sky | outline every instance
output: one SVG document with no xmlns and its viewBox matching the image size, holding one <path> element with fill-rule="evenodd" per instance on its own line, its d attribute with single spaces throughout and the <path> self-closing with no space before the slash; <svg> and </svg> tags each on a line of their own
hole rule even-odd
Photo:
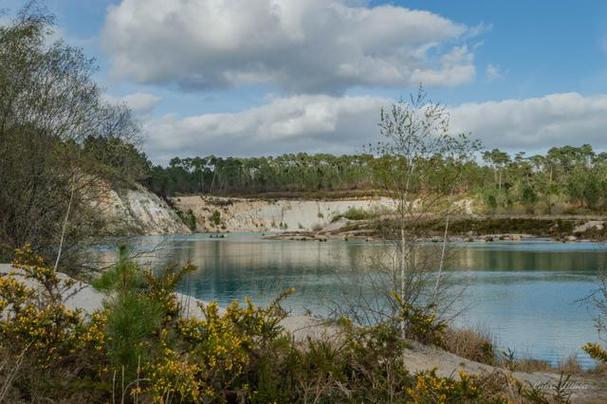
<svg viewBox="0 0 607 404">
<path fill-rule="evenodd" d="M 141 124 L 144 150 L 154 162 L 165 163 L 174 156 L 250 156 L 297 152 L 355 153 L 379 139 L 377 124 L 380 108 L 410 94 L 422 83 L 432 100 L 443 103 L 450 110 L 452 133 L 468 132 L 486 147 L 537 154 L 553 146 L 591 144 L 597 151 L 607 149 L 607 2 L 596 0 L 520 0 L 498 1 L 474 0 L 412 0 L 408 1 L 320 0 L 46 0 L 46 8 L 57 17 L 56 36 L 82 49 L 100 65 L 96 77 L 108 101 L 128 103 Z M 0 8 L 18 9 L 24 1 L 0 0 Z"/>
</svg>

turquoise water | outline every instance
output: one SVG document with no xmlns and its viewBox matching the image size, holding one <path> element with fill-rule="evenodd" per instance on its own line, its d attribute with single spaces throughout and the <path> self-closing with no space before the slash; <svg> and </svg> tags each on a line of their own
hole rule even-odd
<svg viewBox="0 0 607 404">
<path fill-rule="evenodd" d="M 518 355 L 548 360 L 553 364 L 575 354 L 586 366 L 592 363 L 579 349 L 583 344 L 597 339 L 592 308 L 579 301 L 597 289 L 597 272 L 607 264 L 607 245 L 600 243 L 559 243 L 547 241 L 522 241 L 486 243 L 458 243 L 452 247 L 449 271 L 456 284 L 466 285 L 462 299 L 463 314 L 456 319 L 456 324 L 475 327 L 490 331 L 500 348 L 514 350 Z M 156 250 L 144 258 L 154 265 L 191 262 L 199 268 L 180 287 L 181 291 L 206 300 L 216 300 L 223 304 L 249 295 L 257 303 L 266 303 L 286 288 L 294 287 L 297 292 L 286 303 L 293 312 L 326 313 L 329 306 L 340 300 L 341 290 L 348 287 L 348 279 L 360 282 L 360 273 L 374 266 L 374 257 L 385 256 L 392 247 L 381 243 L 368 243 L 361 241 L 330 241 L 325 243 L 265 240 L 254 234 L 231 234 L 223 239 L 211 239 L 205 234 L 166 238 L 146 237 L 137 241 L 140 248 L 156 246 Z"/>
</svg>

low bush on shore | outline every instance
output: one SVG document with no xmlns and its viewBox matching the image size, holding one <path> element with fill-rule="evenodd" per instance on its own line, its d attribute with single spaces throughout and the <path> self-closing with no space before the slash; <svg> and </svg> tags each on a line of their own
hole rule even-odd
<svg viewBox="0 0 607 404">
<path fill-rule="evenodd" d="M 231 303 L 223 312 L 215 302 L 201 307 L 203 316 L 187 317 L 173 290 L 181 277 L 193 268 L 169 268 L 159 273 L 143 271 L 122 254 L 117 266 L 102 276 L 95 285 L 107 295 L 103 309 L 90 314 L 65 307 L 65 299 L 73 294 L 76 285 L 71 279 L 61 277 L 26 247 L 16 252 L 15 271 L 0 278 L 0 402 L 201 402 L 261 403 L 270 402 L 402 402 L 435 403 L 533 401 L 533 391 L 503 373 L 475 376 L 462 372 L 452 377 L 441 377 L 431 370 L 415 373 L 409 371 L 401 353 L 407 346 L 395 324 L 383 323 L 370 327 L 357 327 L 346 319 L 340 322 L 338 336 L 296 342 L 280 324 L 287 314 L 279 305 L 289 291 L 266 307 L 256 307 L 251 301 Z M 425 323 L 431 318 L 420 317 L 419 330 L 430 329 L 432 338 L 443 332 L 444 327 Z M 456 341 L 460 337 L 446 331 L 443 341 Z"/>
<path fill-rule="evenodd" d="M 449 328 L 445 331 L 443 339 L 444 341 L 443 348 L 448 351 L 464 358 L 474 361 L 491 365 L 495 365 L 497 361 L 497 355 L 493 338 L 488 333 L 479 331 L 472 329 L 461 329 Z"/>
<path fill-rule="evenodd" d="M 362 208 L 351 207 L 344 212 L 344 213 L 334 216 L 331 221 L 335 222 L 342 218 L 355 221 L 362 220 L 368 220 L 377 218 L 380 214 L 376 211 L 366 210 Z"/>
</svg>

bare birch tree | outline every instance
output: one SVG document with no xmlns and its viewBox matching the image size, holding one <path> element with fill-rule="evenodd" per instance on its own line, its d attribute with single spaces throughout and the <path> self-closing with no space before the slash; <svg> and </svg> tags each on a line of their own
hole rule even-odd
<svg viewBox="0 0 607 404">
<path fill-rule="evenodd" d="M 387 247 L 380 250 L 376 257 L 363 264 L 369 269 L 361 272 L 356 282 L 360 293 L 350 295 L 340 311 L 361 323 L 372 323 L 382 321 L 393 321 L 405 338 L 409 324 L 406 313 L 416 312 L 434 316 L 438 319 L 446 319 L 453 304 L 461 293 L 453 288 L 449 278 L 445 273 L 451 250 L 448 244 L 448 233 L 450 217 L 458 212 L 460 206 L 454 201 L 466 162 L 473 158 L 480 145 L 466 134 L 451 134 L 449 128 L 449 113 L 443 105 L 430 101 L 420 85 L 418 92 L 407 101 L 402 100 L 380 111 L 379 129 L 382 140 L 369 148 L 375 155 L 390 157 L 384 159 L 387 163 L 379 172 L 378 184 L 394 201 L 394 212 L 380 221 L 379 228 Z M 429 181 L 431 176 L 440 176 L 440 190 L 433 186 L 438 181 Z M 436 227 L 443 225 L 440 240 L 436 235 Z M 433 164 L 439 159 L 443 164 Z M 434 243 L 427 242 L 433 238 Z"/>
</svg>

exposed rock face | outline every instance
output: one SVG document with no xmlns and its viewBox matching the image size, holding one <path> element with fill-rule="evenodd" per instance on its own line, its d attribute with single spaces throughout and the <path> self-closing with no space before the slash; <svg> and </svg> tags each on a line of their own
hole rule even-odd
<svg viewBox="0 0 607 404">
<path fill-rule="evenodd" d="M 280 231 L 307 231 L 324 228 L 337 216 L 343 214 L 352 208 L 371 212 L 390 210 L 394 208 L 394 200 L 387 198 L 347 199 L 339 200 L 270 200 L 235 198 L 227 198 L 196 196 L 172 198 L 173 203 L 183 212 L 192 211 L 197 220 L 198 231 L 222 231 L 245 232 Z"/>
<path fill-rule="evenodd" d="M 603 231 L 605 223 L 602 221 L 595 220 L 591 220 L 591 221 L 586 222 L 575 227 L 573 231 L 574 234 L 580 234 L 588 232 L 594 230 L 599 231 Z"/>
<path fill-rule="evenodd" d="M 141 186 L 138 186 L 134 189 L 117 191 L 108 187 L 104 190 L 102 200 L 99 204 L 99 209 L 109 222 L 107 231 L 111 234 L 121 233 L 153 235 L 162 234 L 187 234 L 191 232 L 174 210 L 161 198 Z"/>
</svg>

